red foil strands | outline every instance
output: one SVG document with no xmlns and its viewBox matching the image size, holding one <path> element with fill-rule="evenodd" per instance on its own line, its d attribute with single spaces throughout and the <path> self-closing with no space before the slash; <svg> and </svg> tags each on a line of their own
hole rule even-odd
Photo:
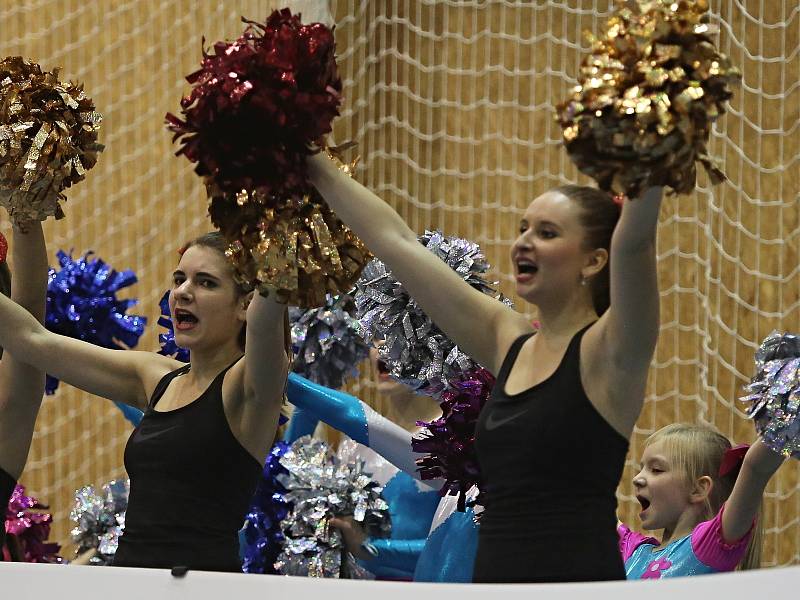
<svg viewBox="0 0 800 600">
<path fill-rule="evenodd" d="M 105 148 L 96 141 L 102 118 L 81 86 L 73 83 L 65 84 L 58 80 L 58 68 L 51 72 L 43 71 L 39 65 L 17 56 L 0 59 L 0 204 L 7 209 L 12 220 L 21 227 L 26 221 L 41 220 L 53 215 L 57 220 L 64 216 L 59 203 L 66 199 L 62 191 L 85 178 L 85 173 L 96 164 L 97 154 Z"/>
<path fill-rule="evenodd" d="M 261 293 L 275 293 L 279 300 L 305 309 L 324 305 L 326 294 L 336 295 L 350 291 L 370 256 L 362 242 L 335 216 L 306 178 L 306 158 L 323 147 L 323 136 L 331 131 L 331 120 L 339 114 L 342 87 L 335 60 L 333 30 L 320 23 L 305 25 L 288 9 L 273 12 L 264 24 L 244 20 L 249 25 L 237 41 L 215 43 L 212 54 L 204 52 L 201 69 L 186 78 L 195 88 L 182 100 L 183 120 L 169 113 L 166 122 L 182 145 L 178 152 L 196 164 L 195 172 L 205 179 L 211 220 L 231 244 L 228 252 L 240 281 L 256 287 Z M 342 170 L 349 171 L 353 166 L 340 163 Z"/>
<path fill-rule="evenodd" d="M 334 56 L 335 45 L 332 30 L 322 23 L 302 24 L 299 15 L 293 15 L 288 8 L 272 13 L 264 24 L 242 19 L 249 26 L 235 42 L 216 42 L 211 53 L 203 51 L 202 68 L 186 77 L 194 88 L 181 102 L 183 120 L 172 114 L 166 114 L 168 128 L 175 132 L 173 141 L 180 141 L 181 146 L 177 153 L 196 163 L 195 173 L 210 180 L 224 196 L 234 197 L 243 190 L 267 197 L 300 198 L 311 191 L 305 173 L 306 158 L 320 147 L 323 136 L 331 131 L 331 120 L 339 114 L 342 86 Z"/>
<path fill-rule="evenodd" d="M 556 119 L 561 126 L 566 149 L 579 170 L 596 180 L 601 189 L 634 198 L 649 186 L 666 185 L 678 193 L 692 192 L 696 183 L 696 162 L 702 163 L 713 185 L 726 178 L 707 153 L 706 146 L 712 125 L 725 111 L 725 103 L 732 95 L 728 85 L 739 82 L 741 75 L 726 56 L 717 51 L 710 36 L 717 31 L 709 22 L 707 0 L 616 0 L 617 8 L 600 37 L 589 36 L 593 48 L 581 65 L 577 85 L 568 99 L 557 106 Z"/>
<path fill-rule="evenodd" d="M 449 494 L 458 496 L 458 510 L 464 512 L 466 503 L 466 493 L 475 485 L 480 490 L 475 504 L 482 504 L 483 483 L 475 445 L 475 430 L 480 412 L 490 396 L 495 380 L 491 373 L 481 368 L 465 374 L 463 381 L 452 384 L 452 388 L 443 393 L 441 399 L 442 416 L 429 423 L 418 421 L 418 425 L 425 428 L 412 442 L 414 452 L 427 454 L 416 461 L 422 480 L 437 479 L 446 479 L 440 491 L 442 496 Z"/>
</svg>

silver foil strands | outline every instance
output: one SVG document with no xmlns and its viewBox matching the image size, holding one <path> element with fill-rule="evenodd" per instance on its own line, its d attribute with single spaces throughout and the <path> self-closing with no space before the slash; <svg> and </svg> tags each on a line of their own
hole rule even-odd
<svg viewBox="0 0 800 600">
<path fill-rule="evenodd" d="M 384 343 L 379 350 L 380 359 L 384 362 L 393 378 L 424 394 L 436 396 L 451 386 L 451 382 L 460 380 L 463 374 L 480 367 L 436 326 L 381 261 L 375 259 L 366 266 L 357 284 L 355 299 L 362 335 L 368 342 L 383 339 Z M 418 239 L 424 246 L 451 267 L 463 280 L 476 289 L 510 306 L 512 302 L 501 295 L 485 277 L 490 267 L 478 244 L 459 238 L 445 236 L 439 231 L 427 231 Z"/>
<path fill-rule="evenodd" d="M 355 521 L 361 522 L 370 537 L 388 537 L 392 529 L 387 504 L 381 496 L 382 487 L 363 471 L 363 462 L 348 463 L 340 462 L 325 442 L 306 436 L 297 440 L 279 461 L 290 473 L 278 475 L 279 482 L 286 488 L 285 499 L 294 504 L 294 508 L 281 524 L 287 541 L 274 566 L 280 574 L 314 577 L 364 579 L 372 576 L 359 566 L 344 546 L 340 532 L 329 525 L 330 519 L 337 516 L 352 516 Z"/>
<path fill-rule="evenodd" d="M 359 334 L 358 320 L 354 317 L 355 305 L 353 298 L 348 294 L 341 294 L 337 296 L 326 295 L 325 306 L 306 310 L 294 306 L 289 309 L 292 344 L 295 355 L 292 370 L 314 382 L 335 389 L 340 388 L 344 383 L 345 379 L 357 375 L 357 364 L 369 356 L 369 347 Z"/>
<path fill-rule="evenodd" d="M 96 555 L 89 560 L 90 565 L 109 565 L 113 559 L 118 547 L 118 540 L 124 529 L 129 490 L 129 480 L 113 480 L 102 485 L 99 495 L 92 486 L 86 486 L 75 491 L 75 503 L 69 517 L 76 525 L 70 532 L 72 540 L 76 545 L 76 556 L 92 549 L 97 550 Z"/>
<path fill-rule="evenodd" d="M 762 343 L 755 355 L 756 374 L 745 388 L 748 394 L 739 399 L 749 405 L 746 410 L 747 416 L 753 420 L 758 433 L 770 449 L 785 455 L 800 459 L 800 419 L 797 414 L 800 410 L 800 336 L 792 334 L 773 331 Z"/>
</svg>

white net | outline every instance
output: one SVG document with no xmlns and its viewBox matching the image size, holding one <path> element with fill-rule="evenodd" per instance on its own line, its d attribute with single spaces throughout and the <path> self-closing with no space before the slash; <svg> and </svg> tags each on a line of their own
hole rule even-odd
<svg viewBox="0 0 800 600">
<path fill-rule="evenodd" d="M 583 30 L 598 31 L 612 9 L 611 1 L 399 0 L 392 2 L 337 0 L 331 2 L 346 98 L 335 132 L 337 141 L 357 140 L 362 158 L 358 178 L 393 205 L 417 232 L 432 227 L 479 242 L 494 266 L 503 291 L 513 296 L 508 253 L 520 214 L 531 199 L 554 185 L 581 180 L 562 147 L 553 109 L 574 82 L 585 47 Z M 629 482 L 645 436 L 670 421 L 708 420 L 737 441 L 750 441 L 754 433 L 735 403 L 742 385 L 751 374 L 753 349 L 772 328 L 797 329 L 800 318 L 798 181 L 800 173 L 800 8 L 794 0 L 711 0 L 712 20 L 721 26 L 720 46 L 743 71 L 743 83 L 714 133 L 710 151 L 719 158 L 730 181 L 713 189 L 702 178 L 695 194 L 666 201 L 659 233 L 659 277 L 662 294 L 662 329 L 647 402 L 631 446 L 631 455 L 620 490 L 621 517 L 635 525 L 635 506 Z M 236 36 L 241 31 L 240 15 L 261 19 L 274 4 L 261 2 L 197 3 L 186 0 L 143 0 L 93 4 L 71 0 L 0 2 L 0 55 L 21 54 L 39 60 L 45 67 L 62 66 L 65 77 L 82 80 L 105 118 L 102 141 L 108 146 L 98 165 L 70 196 L 65 220 L 47 226 L 50 253 L 59 248 L 92 249 L 117 268 L 134 268 L 141 279 L 133 291 L 152 324 L 180 243 L 207 228 L 202 190 L 185 159 L 176 159 L 162 121 L 188 87 L 182 79 L 198 64 L 201 34 L 209 41 Z M 54 507 L 57 538 L 66 540 L 71 490 L 119 475 L 127 427 L 113 409 L 64 387 L 45 403 L 24 483 Z M 786 465 L 767 492 L 765 565 L 796 563 L 800 554 L 800 500 L 797 464 Z M 352 390 L 379 403 L 368 379 L 354 383 Z M 139 347 L 156 349 L 156 332 L 152 326 Z M 326 2 L 309 0 L 301 9 L 325 12 Z"/>
<path fill-rule="evenodd" d="M 341 63 L 346 77 L 347 109 L 337 128 L 338 139 L 354 139 L 360 142 L 362 181 L 391 203 L 417 232 L 434 227 L 480 242 L 495 266 L 504 292 L 514 297 L 508 251 L 516 233 L 516 222 L 530 200 L 551 186 L 582 180 L 562 148 L 553 109 L 574 83 L 586 47 L 583 31 L 598 31 L 612 10 L 613 2 L 396 2 L 389 10 L 370 2 L 350 1 L 337 6 Z M 743 71 L 743 83 L 732 101 L 729 114 L 717 125 L 710 148 L 731 180 L 715 189 L 702 179 L 695 195 L 667 200 L 662 214 L 658 249 L 662 312 L 661 339 L 652 372 L 646 407 L 637 427 L 620 492 L 620 516 L 633 525 L 638 510 L 630 482 L 646 436 L 671 421 L 709 421 L 737 441 L 751 441 L 754 432 L 735 402 L 751 373 L 754 348 L 774 328 L 797 328 L 800 298 L 798 263 L 798 208 L 800 76 L 800 9 L 791 2 L 711 2 L 712 20 L 721 26 L 720 46 Z M 767 491 L 764 565 L 796 563 L 799 554 L 797 465 L 791 463 Z"/>
</svg>

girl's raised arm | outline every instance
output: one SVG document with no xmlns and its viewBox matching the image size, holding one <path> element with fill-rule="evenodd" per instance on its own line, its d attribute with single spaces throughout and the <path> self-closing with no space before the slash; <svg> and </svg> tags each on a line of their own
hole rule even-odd
<svg viewBox="0 0 800 600">
<path fill-rule="evenodd" d="M 29 312 L 8 298 L 0 295 L 0 345 L 18 361 L 27 364 L 92 394 L 131 405 L 142 409 L 146 406 L 149 393 L 161 377 L 181 364 L 173 359 L 149 352 L 107 349 L 85 342 L 50 332 Z"/>
<path fill-rule="evenodd" d="M 18 360 L 10 352 L 5 352 L 0 363 L 0 466 L 15 477 L 19 477 L 26 462 L 44 389 L 45 376 L 43 371 Z M 29 224 L 24 231 L 15 226 L 14 231 L 13 263 L 11 297 L 38 322 L 44 322 L 48 270 L 45 244 L 41 223 L 37 221 Z"/>
<path fill-rule="evenodd" d="M 604 318 L 604 337 L 607 343 L 606 350 L 613 363 L 647 369 L 657 342 L 659 327 L 659 299 L 656 266 L 656 230 L 662 198 L 662 188 L 649 188 L 639 199 L 625 200 L 620 218 L 613 234 L 610 253 L 610 306 Z"/>
<path fill-rule="evenodd" d="M 748 449 L 731 493 L 726 503 L 722 517 L 722 530 L 724 541 L 731 543 L 738 541 L 751 529 L 753 521 L 759 509 L 767 483 L 784 461 L 785 457 L 769 449 L 760 438 Z"/>
<path fill-rule="evenodd" d="M 386 264 L 428 315 L 462 350 L 488 369 L 496 374 L 511 340 L 532 329 L 522 315 L 469 286 L 444 263 L 433 255 L 417 241 L 417 236 L 391 207 L 369 190 L 339 170 L 333 162 L 320 154 L 309 159 L 309 173 L 312 182 L 339 217 L 363 240 L 371 251 Z M 476 331 L 491 333 L 491 335 L 476 335 Z"/>
<path fill-rule="evenodd" d="M 655 348 L 659 331 L 659 299 L 656 263 L 656 231 L 663 190 L 657 187 L 646 190 L 641 198 L 624 201 L 621 215 L 613 234 L 610 251 L 610 306 L 593 328 L 592 336 L 595 341 L 590 347 L 589 363 L 601 366 L 608 391 L 608 400 L 615 404 L 608 407 L 607 417 L 621 431 L 630 431 L 638 417 L 644 395 L 649 367 Z M 624 393 L 618 389 L 620 379 L 628 384 Z"/>
<path fill-rule="evenodd" d="M 263 461 L 272 441 L 265 439 L 265 433 L 273 436 L 279 418 L 289 365 L 286 340 L 286 306 L 274 300 L 271 293 L 269 298 L 255 293 L 247 308 L 246 321 L 246 342 L 245 357 L 232 368 L 226 382 L 230 379 L 235 392 L 228 396 L 237 400 L 227 406 L 228 418 L 239 440 L 249 452 Z"/>
</svg>

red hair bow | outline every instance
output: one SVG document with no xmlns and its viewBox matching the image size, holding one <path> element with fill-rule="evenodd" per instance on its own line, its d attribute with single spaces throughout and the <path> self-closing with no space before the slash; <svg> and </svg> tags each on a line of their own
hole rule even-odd
<svg viewBox="0 0 800 600">
<path fill-rule="evenodd" d="M 744 459 L 746 453 L 749 448 L 749 444 L 740 444 L 725 451 L 719 470 L 719 476 L 723 477 L 731 473 L 735 469 L 740 467 Z"/>
<path fill-rule="evenodd" d="M 0 263 L 5 262 L 7 258 L 8 248 L 8 244 L 7 240 L 4 235 L 0 232 Z"/>
</svg>

